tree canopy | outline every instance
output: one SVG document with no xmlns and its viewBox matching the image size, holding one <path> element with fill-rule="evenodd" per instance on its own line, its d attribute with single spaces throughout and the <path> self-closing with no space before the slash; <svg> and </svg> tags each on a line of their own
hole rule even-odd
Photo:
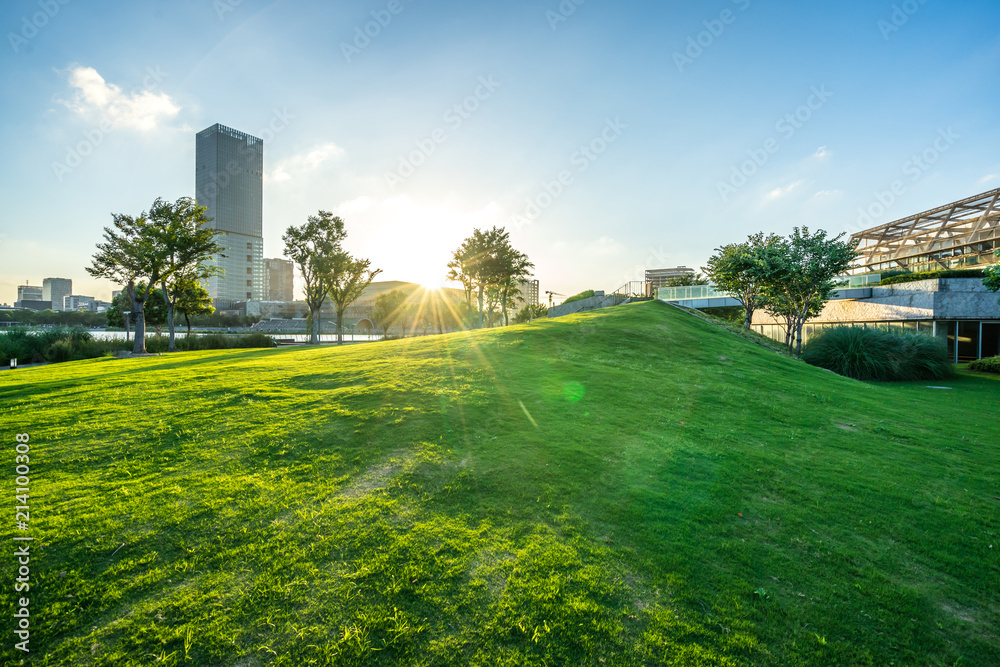
<svg viewBox="0 0 1000 667">
<path fill-rule="evenodd" d="M 346 237 L 345 225 L 343 220 L 329 212 L 320 210 L 317 215 L 308 217 L 306 223 L 300 226 L 289 226 L 282 238 L 285 244 L 285 255 L 295 263 L 303 279 L 305 300 L 310 310 L 310 341 L 314 344 L 319 342 L 319 323 L 320 309 L 330 294 L 333 283 L 334 270 L 338 255 L 342 250 L 341 244 Z"/>
<path fill-rule="evenodd" d="M 466 296 L 466 302 L 471 306 L 472 293 L 476 295 L 478 308 L 478 327 L 482 328 L 485 314 L 499 312 L 506 324 L 508 310 L 512 304 L 511 296 L 518 288 L 519 283 L 529 277 L 534 266 L 525 254 L 513 248 L 510 242 L 509 233 L 503 228 L 494 227 L 484 232 L 477 228 L 453 253 L 452 259 L 448 264 L 448 280 L 462 283 Z"/>
</svg>

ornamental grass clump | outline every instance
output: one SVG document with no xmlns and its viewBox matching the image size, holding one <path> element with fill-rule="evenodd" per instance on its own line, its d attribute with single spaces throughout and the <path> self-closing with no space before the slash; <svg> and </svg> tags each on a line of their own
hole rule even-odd
<svg viewBox="0 0 1000 667">
<path fill-rule="evenodd" d="M 928 335 L 905 330 L 843 326 L 829 329 L 810 339 L 801 358 L 810 364 L 833 371 L 841 375 L 864 381 L 913 381 L 943 379 L 954 375 L 954 367 L 951 362 L 944 342 Z"/>
</svg>

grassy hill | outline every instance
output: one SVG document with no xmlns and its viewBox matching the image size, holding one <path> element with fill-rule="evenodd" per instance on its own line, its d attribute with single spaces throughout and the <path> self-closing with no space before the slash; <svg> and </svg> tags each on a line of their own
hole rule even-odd
<svg viewBox="0 0 1000 667">
<path fill-rule="evenodd" d="M 940 391 L 921 384 L 865 385 L 788 359 L 663 304 L 650 302 L 504 329 L 349 347 L 186 353 L 149 359 L 88 361 L 0 374 L 0 401 L 10 493 L 15 432 L 31 434 L 32 665 L 420 665 L 1000 665 L 1000 489 L 999 377 L 962 376 Z M 3 599 L 6 631 L 0 662 L 15 665 L 22 656 L 11 648 L 12 595 Z M 11 592 L 15 560 L 8 555 L 0 569 L 2 585 Z"/>
</svg>

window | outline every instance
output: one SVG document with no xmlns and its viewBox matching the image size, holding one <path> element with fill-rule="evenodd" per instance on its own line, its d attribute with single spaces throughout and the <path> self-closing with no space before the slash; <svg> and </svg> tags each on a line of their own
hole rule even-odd
<svg viewBox="0 0 1000 667">
<path fill-rule="evenodd" d="M 252 243 L 248 242 L 247 245 L 247 250 L 252 250 Z"/>
<path fill-rule="evenodd" d="M 252 261 L 252 255 L 247 255 L 247 261 L 250 262 Z"/>
<path fill-rule="evenodd" d="M 252 287 L 252 280 L 247 280 L 246 283 L 247 283 L 247 287 Z"/>
<path fill-rule="evenodd" d="M 247 267 L 246 272 L 248 275 L 252 274 L 252 267 Z"/>
<path fill-rule="evenodd" d="M 246 297 L 248 300 L 252 298 L 252 296 L 251 292 L 247 292 L 246 295 Z"/>
</svg>

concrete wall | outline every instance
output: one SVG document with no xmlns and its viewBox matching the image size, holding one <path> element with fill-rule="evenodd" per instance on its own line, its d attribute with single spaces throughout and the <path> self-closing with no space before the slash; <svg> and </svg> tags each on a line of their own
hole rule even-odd
<svg viewBox="0 0 1000 667">
<path fill-rule="evenodd" d="M 602 296 L 596 296 L 553 307 L 548 309 L 548 317 L 551 318 L 559 317 L 579 312 L 609 307 L 622 303 L 625 299 L 618 295 L 606 295 Z"/>
<path fill-rule="evenodd" d="M 950 278 L 925 280 L 872 288 L 872 297 L 865 299 L 829 301 L 816 318 L 811 319 L 809 323 L 846 322 L 875 322 L 913 320 L 951 320 L 955 319 L 1000 320 L 1000 295 L 987 290 L 979 278 Z M 754 313 L 753 324 L 781 324 L 762 310 Z"/>
</svg>

